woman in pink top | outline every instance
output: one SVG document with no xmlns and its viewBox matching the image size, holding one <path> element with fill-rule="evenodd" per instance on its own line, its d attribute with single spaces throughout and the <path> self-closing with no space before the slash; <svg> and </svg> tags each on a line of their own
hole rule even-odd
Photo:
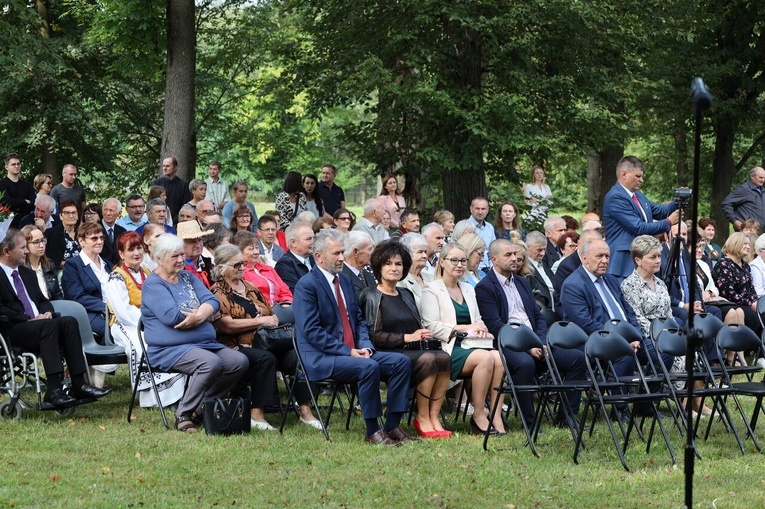
<svg viewBox="0 0 765 509">
<path fill-rule="evenodd" d="M 293 297 L 288 287 L 272 267 L 264 263 L 260 259 L 258 238 L 254 233 L 246 231 L 238 231 L 234 237 L 232 243 L 238 246 L 242 252 L 242 260 L 244 264 L 244 272 L 243 279 L 257 287 L 271 306 L 278 304 L 291 304 Z"/>
<path fill-rule="evenodd" d="M 390 215 L 391 228 L 398 228 L 400 225 L 400 214 L 405 209 L 406 205 L 404 198 L 397 193 L 397 181 L 395 175 L 389 175 L 382 178 L 382 187 L 381 194 L 379 198 L 382 202 L 385 209 Z"/>
</svg>

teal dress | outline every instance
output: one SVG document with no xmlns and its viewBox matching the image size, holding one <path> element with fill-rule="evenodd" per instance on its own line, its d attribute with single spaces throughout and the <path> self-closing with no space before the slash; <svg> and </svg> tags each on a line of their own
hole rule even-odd
<svg viewBox="0 0 765 509">
<path fill-rule="evenodd" d="M 451 355 L 451 380 L 457 380 L 471 351 L 470 349 L 463 349 L 461 346 L 461 339 L 456 339 Z M 457 325 L 468 325 L 472 323 L 468 306 L 466 300 L 463 299 L 463 303 L 459 304 L 452 299 L 453 304 L 455 309 Z"/>
</svg>

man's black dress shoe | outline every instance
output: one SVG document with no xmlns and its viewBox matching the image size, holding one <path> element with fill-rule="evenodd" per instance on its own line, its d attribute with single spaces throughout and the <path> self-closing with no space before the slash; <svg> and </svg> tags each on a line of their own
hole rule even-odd
<svg viewBox="0 0 765 509">
<path fill-rule="evenodd" d="M 393 447 L 401 446 L 401 443 L 389 437 L 384 431 L 385 430 L 380 429 L 373 434 L 365 436 L 365 442 L 374 445 L 379 445 Z"/>
<path fill-rule="evenodd" d="M 656 411 L 651 407 L 646 407 L 644 408 L 638 408 L 634 411 L 636 416 L 643 417 L 655 417 L 659 419 L 665 419 L 669 417 L 660 411 Z"/>
<path fill-rule="evenodd" d="M 100 398 L 107 395 L 112 392 L 112 388 L 106 389 L 102 389 L 85 383 L 77 389 L 72 389 L 72 394 L 76 399 Z"/>
<path fill-rule="evenodd" d="M 66 391 L 62 388 L 47 390 L 42 401 L 60 407 L 65 407 L 72 406 L 77 404 L 77 400 L 66 393 Z"/>
</svg>

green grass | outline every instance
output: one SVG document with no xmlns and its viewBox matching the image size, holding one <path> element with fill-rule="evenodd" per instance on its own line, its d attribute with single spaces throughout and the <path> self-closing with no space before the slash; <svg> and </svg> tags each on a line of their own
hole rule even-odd
<svg viewBox="0 0 765 509">
<path fill-rule="evenodd" d="M 671 434 L 680 465 L 672 469 L 664 445 L 656 442 L 649 455 L 636 441 L 626 454 L 633 473 L 623 471 L 602 421 L 577 466 L 571 461 L 572 443 L 569 433 L 547 427 L 537 446 L 541 457 L 535 458 L 523 444 L 523 433 L 516 418 L 511 419 L 508 436 L 491 440 L 489 453 L 481 449 L 482 438 L 470 435 L 467 423 L 458 423 L 456 436 L 448 440 L 427 441 L 387 450 L 363 444 L 363 421 L 358 415 L 352 419 L 351 431 L 345 431 L 342 417 L 335 413 L 330 428 L 332 443 L 326 442 L 320 432 L 298 424 L 291 415 L 284 433 L 260 432 L 234 437 L 209 437 L 203 434 L 186 435 L 164 428 L 157 410 L 137 409 L 132 425 L 125 420 L 129 397 L 129 383 L 124 366 L 116 376 L 107 379 L 116 392 L 96 403 L 80 407 L 69 417 L 28 409 L 21 420 L 0 420 L 4 446 L 1 463 L 0 504 L 7 507 L 317 507 L 480 507 L 485 508 L 568 507 L 679 507 L 684 498 L 683 443 L 676 430 Z M 696 460 L 695 505 L 701 507 L 761 507 L 765 498 L 763 459 L 747 441 L 748 455 L 740 456 L 734 440 L 715 423 L 713 438 L 698 445 L 704 460 Z M 271 423 L 278 423 L 277 414 L 270 414 Z"/>
</svg>

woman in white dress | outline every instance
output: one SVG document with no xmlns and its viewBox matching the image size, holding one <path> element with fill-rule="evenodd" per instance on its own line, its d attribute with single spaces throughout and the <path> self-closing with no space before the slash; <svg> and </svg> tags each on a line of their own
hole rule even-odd
<svg viewBox="0 0 765 509">
<path fill-rule="evenodd" d="M 117 238 L 117 247 L 121 262 L 114 267 L 104 288 L 107 302 L 111 313 L 110 328 L 113 341 L 125 349 L 129 362 L 131 384 L 134 382 L 142 352 L 138 339 L 137 328 L 138 322 L 141 317 L 141 294 L 143 283 L 151 271 L 141 267 L 144 256 L 144 245 L 140 235 L 134 232 L 128 232 Z M 184 392 L 185 375 L 177 374 L 155 373 L 154 377 L 163 406 L 169 406 L 179 401 Z M 138 389 L 140 407 L 156 406 L 156 399 L 152 390 L 148 373 L 143 373 Z"/>
<path fill-rule="evenodd" d="M 523 193 L 528 205 L 532 207 L 529 212 L 529 216 L 540 217 L 546 218 L 548 207 L 552 199 L 552 195 L 550 187 L 546 184 L 546 176 L 542 167 L 535 166 L 532 173 L 531 183 L 525 184 L 523 189 Z"/>
</svg>

